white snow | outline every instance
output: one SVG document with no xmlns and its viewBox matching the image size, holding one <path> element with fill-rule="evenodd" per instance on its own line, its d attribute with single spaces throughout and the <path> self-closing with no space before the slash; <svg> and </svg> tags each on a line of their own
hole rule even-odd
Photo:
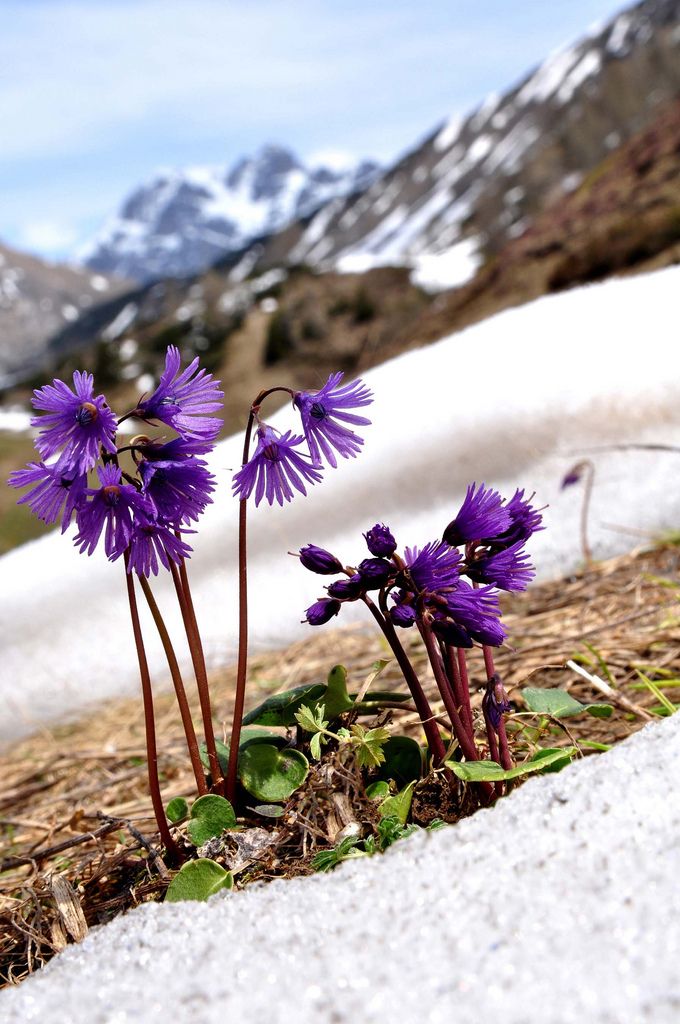
<svg viewBox="0 0 680 1024">
<path fill-rule="evenodd" d="M 537 69 L 520 90 L 516 98 L 520 104 L 537 103 L 543 102 L 556 92 L 579 57 L 578 51 L 570 46 L 550 55 L 544 63 Z"/>
<path fill-rule="evenodd" d="M 102 332 L 102 337 L 106 340 L 114 340 L 121 336 L 134 320 L 138 312 L 137 303 L 131 302 L 126 304 L 113 320 Z"/>
<path fill-rule="evenodd" d="M 625 13 L 619 16 L 615 21 L 612 27 L 607 43 L 607 50 L 612 54 L 617 56 L 625 54 L 628 31 L 634 22 L 631 14 Z"/>
<path fill-rule="evenodd" d="M 435 292 L 460 286 L 472 278 L 480 263 L 476 239 L 465 239 L 441 253 L 424 253 L 414 258 L 414 268 L 411 274 L 411 282 L 429 292 Z"/>
<path fill-rule="evenodd" d="M 430 346 L 403 355 L 364 375 L 376 394 L 363 454 L 328 471 L 323 482 L 282 509 L 265 506 L 250 511 L 252 649 L 271 648 L 303 635 L 302 612 L 322 591 L 321 584 L 286 553 L 312 541 L 336 551 L 347 561 L 364 557 L 361 533 L 378 520 L 390 522 L 401 544 L 418 544 L 441 534 L 471 480 L 483 480 L 509 493 L 516 485 L 536 491 L 539 504 L 549 503 L 547 529 L 534 539 L 533 552 L 541 577 L 573 566 L 579 559 L 579 489 L 560 493 L 560 478 L 583 449 L 612 442 L 651 440 L 680 445 L 680 380 L 675 311 L 680 267 L 636 278 L 615 280 L 546 298 L 500 314 Z M 4 586 L 0 623 L 0 695 L 5 707 L 0 736 L 13 738 L 51 718 L 73 713 L 90 701 L 137 689 L 136 671 L 124 597 L 122 564 L 79 555 L 66 537 L 54 533 L 0 558 Z M 596 554 L 619 552 L 639 540 L 623 530 L 652 531 L 679 525 L 680 491 L 674 486 L 680 455 L 616 451 L 595 456 L 598 468 L 591 519 Z M 230 497 L 231 471 L 240 464 L 240 436 L 219 444 L 210 461 L 219 481 L 218 500 L 209 508 L 192 543 L 195 550 L 190 569 L 201 626 L 212 662 L 234 659 L 236 631 L 236 504 Z M 167 579 L 154 584 L 176 634 L 181 632 Z M 166 677 L 162 651 L 147 623 L 150 660 L 158 679 Z M 271 419 L 279 428 L 298 427 L 293 411 L 286 408 Z M 344 620 L 361 611 L 351 608 Z"/>
<path fill-rule="evenodd" d="M 601 56 L 597 50 L 590 50 L 584 55 L 579 62 L 567 76 L 558 91 L 558 98 L 561 103 L 568 103 L 576 90 L 589 78 L 595 75 L 600 70 L 602 63 Z"/>
<path fill-rule="evenodd" d="M 7 407 L 0 407 L 0 430 L 23 433 L 29 430 L 33 413 L 20 406 L 9 406 Z"/>
<path fill-rule="evenodd" d="M 292 1019 L 330 1024 L 476 1024 L 499 1021 L 511 1024 L 676 1024 L 680 1014 L 680 895 L 676 881 L 680 867 L 680 714 L 644 729 L 608 754 L 591 756 L 555 774 L 533 779 L 495 806 L 451 827 L 402 840 L 383 855 L 346 862 L 331 874 L 251 886 L 241 892 L 220 894 L 206 904 L 146 904 L 92 933 L 19 986 L 0 993 L 3 1024 L 212 1024 L 237 1021 L 288 1024 Z"/>
<path fill-rule="evenodd" d="M 445 125 L 436 136 L 433 142 L 433 146 L 435 150 L 440 151 L 446 150 L 455 142 L 459 135 L 463 124 L 463 118 L 459 115 L 454 115 Z"/>
</svg>

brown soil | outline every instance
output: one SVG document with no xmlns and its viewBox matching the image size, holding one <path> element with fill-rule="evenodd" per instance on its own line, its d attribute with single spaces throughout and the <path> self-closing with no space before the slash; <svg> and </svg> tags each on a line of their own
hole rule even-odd
<svg viewBox="0 0 680 1024">
<path fill-rule="evenodd" d="M 0 760 L 3 781 L 0 799 L 3 858 L 0 864 L 0 978 L 14 984 L 71 941 L 80 941 L 89 928 L 145 901 L 161 899 L 171 875 L 159 855 L 148 796 L 141 708 L 138 700 L 118 700 L 75 724 L 42 731 L 6 752 Z M 580 744 L 582 756 L 593 756 L 593 744 L 611 744 L 626 738 L 661 711 L 657 697 L 640 681 L 639 669 L 651 677 L 673 702 L 680 682 L 680 549 L 672 544 L 592 566 L 564 580 L 535 586 L 526 594 L 507 600 L 505 619 L 513 645 L 498 652 L 497 663 L 517 712 L 522 710 L 521 686 L 562 687 L 584 702 L 609 700 L 616 710 L 609 720 L 583 715 L 550 727 L 542 745 Z M 331 846 L 348 822 L 357 821 L 366 835 L 377 815 L 365 795 L 365 776 L 332 753 L 310 772 L 308 783 L 290 801 L 284 817 L 271 825 L 251 819 L 247 824 L 268 827 L 273 837 L 234 874 L 239 887 L 254 879 L 310 873 L 313 853 Z M 356 685 L 386 651 L 376 635 L 349 629 L 313 632 L 306 640 L 282 651 L 252 659 L 248 703 L 254 705 L 271 692 L 309 681 L 321 681 L 340 656 Z M 156 696 L 163 798 L 192 795 L 192 782 L 173 696 L 164 691 Z M 413 819 L 424 825 L 437 816 L 453 821 L 473 809 L 466 798 L 442 796 L 442 782 L 431 777 L 417 786 L 413 807 Z M 212 689 L 221 719 L 228 722 L 235 675 L 230 668 L 212 679 Z M 403 636 L 437 713 L 442 709 L 413 630 Z M 480 653 L 475 651 L 469 658 L 473 708 L 479 712 L 484 675 Z M 419 737 L 418 716 L 408 709 L 391 712 L 391 727 Z M 403 687 L 396 667 L 390 663 L 380 680 L 380 688 Z M 570 658 L 580 662 L 600 685 L 564 666 Z M 521 733 L 515 734 L 516 753 L 522 757 Z M 608 683 L 614 688 L 605 698 L 600 689 Z"/>
</svg>

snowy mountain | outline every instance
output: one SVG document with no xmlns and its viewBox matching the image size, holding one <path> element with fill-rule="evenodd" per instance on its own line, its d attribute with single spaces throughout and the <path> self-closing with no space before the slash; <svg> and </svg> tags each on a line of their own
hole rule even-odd
<svg viewBox="0 0 680 1024">
<path fill-rule="evenodd" d="M 501 96 L 491 95 L 469 116 L 451 118 L 359 195 L 331 200 L 307 224 L 298 224 L 256 251 L 262 268 L 284 260 L 357 271 L 383 263 L 410 264 L 416 268 L 415 279 L 451 287 L 469 278 L 482 260 L 498 253 L 507 241 L 520 235 L 536 213 L 561 194 L 569 194 L 606 155 L 654 120 L 661 105 L 680 95 L 680 0 L 643 0 L 578 42 L 551 55 L 543 64 Z"/>
<path fill-rule="evenodd" d="M 379 169 L 376 164 L 366 161 L 349 170 L 336 171 L 323 167 L 307 168 L 290 150 L 268 144 L 252 157 L 240 160 L 232 167 L 193 167 L 162 174 L 133 193 L 124 203 L 120 212 L 81 256 L 91 269 L 126 277 L 143 282 L 162 277 L 184 277 L 203 270 L 224 255 L 241 249 L 255 238 L 278 231 L 292 221 L 307 217 L 332 198 L 364 190 L 376 177 Z"/>
<path fill-rule="evenodd" d="M 39 365 L 44 355 L 48 338 L 79 320 L 83 312 L 111 299 L 124 290 L 125 283 L 112 280 L 101 274 L 62 264 L 52 264 L 0 244 L 0 388 L 26 375 L 34 364 Z"/>
</svg>

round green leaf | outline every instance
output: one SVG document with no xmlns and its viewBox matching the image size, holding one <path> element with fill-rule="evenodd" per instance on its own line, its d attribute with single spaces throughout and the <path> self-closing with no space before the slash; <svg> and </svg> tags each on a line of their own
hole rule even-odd
<svg viewBox="0 0 680 1024">
<path fill-rule="evenodd" d="M 386 760 L 380 767 L 377 774 L 378 779 L 392 779 L 401 787 L 421 777 L 422 773 L 422 753 L 419 745 L 416 740 L 405 736 L 391 736 L 382 748 Z"/>
<path fill-rule="evenodd" d="M 166 816 L 170 822 L 175 823 L 181 821 L 189 815 L 189 805 L 185 798 L 181 797 L 176 797 L 169 802 L 166 807 Z"/>
<path fill-rule="evenodd" d="M 271 696 L 243 717 L 243 725 L 278 726 L 292 726 L 296 725 L 295 714 L 303 704 L 312 702 L 326 693 L 326 684 L 308 684 Z"/>
<path fill-rule="evenodd" d="M 259 743 L 250 745 L 241 751 L 239 762 L 239 777 L 244 788 L 256 798 L 264 803 L 279 803 L 285 801 L 305 781 L 309 768 L 309 764 L 305 756 L 299 751 L 291 749 L 278 750 L 273 744 Z"/>
<path fill-rule="evenodd" d="M 165 897 L 166 902 L 177 902 L 185 900 L 204 901 L 214 894 L 222 889 L 231 889 L 233 885 L 233 876 L 218 864 L 210 859 L 202 858 L 185 863 L 170 884 Z"/>
<path fill-rule="evenodd" d="M 221 796 L 214 794 L 207 794 L 195 801 L 191 809 L 191 818 L 188 829 L 191 840 L 196 846 L 200 846 L 211 838 L 221 835 L 224 830 L 234 828 L 237 824 L 235 814 L 231 803 Z"/>
</svg>

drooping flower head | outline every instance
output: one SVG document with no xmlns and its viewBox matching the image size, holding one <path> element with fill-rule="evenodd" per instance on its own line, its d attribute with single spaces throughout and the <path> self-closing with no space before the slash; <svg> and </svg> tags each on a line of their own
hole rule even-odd
<svg viewBox="0 0 680 1024">
<path fill-rule="evenodd" d="M 465 630 L 472 640 L 490 646 L 501 646 L 507 635 L 500 622 L 500 611 L 497 592 L 490 586 L 475 589 L 461 579 L 457 588 L 453 591 L 446 594 L 446 616 Z"/>
<path fill-rule="evenodd" d="M 524 490 L 517 489 L 513 496 L 507 503 L 505 507 L 511 518 L 510 527 L 500 535 L 490 538 L 489 543 L 495 547 L 505 546 L 507 548 L 520 542 L 525 543 L 534 533 L 543 530 L 541 509 L 536 509 L 531 503 L 532 495 L 528 498 L 524 499 Z"/>
<path fill-rule="evenodd" d="M 410 577 L 418 591 L 441 591 L 445 588 L 457 587 L 460 577 L 461 556 L 459 552 L 442 541 L 428 543 L 422 548 L 405 548 L 405 560 Z"/>
<path fill-rule="evenodd" d="M 109 453 L 116 453 L 115 439 L 117 419 L 102 395 L 94 396 L 94 380 L 92 374 L 76 371 L 73 375 L 74 391 L 62 381 L 55 378 L 52 383 L 34 391 L 32 403 L 36 409 L 47 414 L 31 419 L 31 425 L 40 429 L 34 445 L 45 460 L 59 455 L 59 466 L 73 468 L 78 473 L 86 473 L 96 464 L 102 446 Z"/>
<path fill-rule="evenodd" d="M 133 572 L 147 577 L 151 574 L 157 575 L 161 564 L 165 569 L 170 569 L 170 563 L 179 564 L 191 555 L 192 550 L 182 538 L 178 538 L 168 526 L 157 521 L 152 521 L 143 516 L 139 516 L 134 521 L 128 549 L 128 572 Z"/>
<path fill-rule="evenodd" d="M 321 625 L 327 622 L 340 611 L 341 605 L 340 601 L 329 598 L 322 598 L 318 600 L 305 611 L 305 619 L 311 625 Z"/>
<path fill-rule="evenodd" d="M 295 392 L 293 401 L 301 416 L 303 429 L 313 462 L 319 466 L 322 461 L 322 454 L 334 469 L 337 465 L 335 451 L 344 458 L 355 457 L 360 451 L 364 441 L 350 427 L 370 425 L 371 420 L 348 410 L 365 407 L 373 401 L 373 395 L 360 379 L 340 387 L 344 374 L 340 372 L 330 376 L 324 387 L 315 393 L 305 392 Z"/>
<path fill-rule="evenodd" d="M 152 503 L 158 515 L 173 525 L 197 521 L 208 504 L 212 503 L 211 493 L 215 490 L 215 479 L 207 469 L 204 461 L 191 456 L 181 460 L 158 460 L 152 461 L 142 460 L 138 468 L 143 484 L 143 492 Z"/>
<path fill-rule="evenodd" d="M 312 485 L 322 479 L 322 472 L 310 463 L 308 459 L 297 450 L 304 440 L 302 436 L 295 436 L 289 431 L 282 435 L 265 423 L 260 423 L 257 432 L 258 440 L 256 449 L 252 457 L 234 476 L 232 487 L 235 497 L 246 500 L 254 490 L 256 507 L 265 495 L 268 503 L 290 501 L 294 494 L 293 488 L 306 495 L 305 482 Z"/>
<path fill-rule="evenodd" d="M 388 527 L 383 524 L 376 524 L 369 530 L 364 535 L 368 548 L 372 555 L 379 557 L 384 557 L 388 558 L 392 556 L 396 549 L 396 541 Z"/>
<path fill-rule="evenodd" d="M 492 584 L 503 590 L 510 591 L 524 591 L 535 574 L 535 570 L 523 548 L 524 541 L 520 540 L 509 547 L 490 552 L 475 558 L 467 564 L 466 573 L 473 581 L 484 584 Z"/>
<path fill-rule="evenodd" d="M 324 575 L 333 574 L 342 571 L 342 565 L 338 558 L 328 551 L 313 544 L 308 544 L 300 549 L 299 554 L 300 561 L 304 567 L 313 572 Z"/>
<path fill-rule="evenodd" d="M 218 418 L 210 415 L 222 407 L 223 393 L 217 380 L 204 369 L 199 369 L 199 361 L 197 356 L 184 371 L 180 372 L 181 358 L 179 350 L 174 346 L 169 346 L 166 355 L 165 368 L 157 388 L 148 398 L 140 400 L 134 413 L 144 420 L 158 420 L 173 427 L 180 435 L 212 441 L 216 438 L 223 422 Z"/>
<path fill-rule="evenodd" d="M 443 538 L 452 547 L 499 535 L 509 528 L 512 522 L 511 515 L 500 494 L 482 484 L 478 486 L 474 483 L 468 486 L 465 498 L 457 515 L 448 525 L 444 531 Z"/>
<path fill-rule="evenodd" d="M 8 481 L 11 486 L 19 488 L 29 486 L 30 490 L 18 500 L 18 504 L 27 504 L 33 513 L 46 524 L 51 525 L 62 515 L 61 533 L 65 532 L 71 521 L 73 513 L 84 499 L 87 482 L 87 474 L 78 472 L 73 468 L 65 467 L 60 471 L 57 465 L 32 462 L 25 468 L 11 474 Z"/>
<path fill-rule="evenodd" d="M 133 516 L 140 516 L 148 521 L 154 519 L 154 511 L 149 501 L 132 485 L 122 483 L 122 474 L 119 467 L 109 464 L 97 468 L 101 486 L 93 489 L 87 488 L 85 494 L 91 499 L 80 505 L 77 512 L 78 532 L 73 541 L 80 551 L 92 555 L 104 530 L 104 546 L 107 557 L 113 561 L 125 551 L 133 534 Z"/>
</svg>

